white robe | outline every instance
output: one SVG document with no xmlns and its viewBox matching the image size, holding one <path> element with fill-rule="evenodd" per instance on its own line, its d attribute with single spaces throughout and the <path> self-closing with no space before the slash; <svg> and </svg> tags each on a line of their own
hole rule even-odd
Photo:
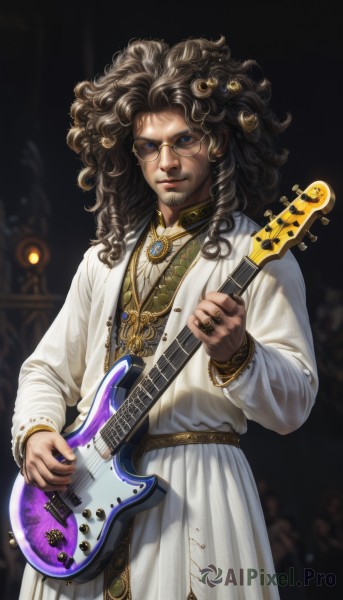
<svg viewBox="0 0 343 600">
<path fill-rule="evenodd" d="M 279 598 L 277 589 L 263 573 L 274 574 L 274 569 L 264 519 L 253 475 L 242 450 L 228 445 L 205 444 L 174 447 L 150 451 L 143 456 L 141 473 L 157 473 L 170 484 L 164 500 L 156 506 L 139 514 L 135 519 L 131 548 L 130 573 L 133 600 L 186 600 L 191 588 L 198 600 L 275 600 Z M 213 387 L 207 372 L 208 357 L 201 346 L 150 411 L 150 433 L 208 430 L 246 432 L 249 419 L 281 434 L 292 432 L 306 421 L 315 400 L 318 383 L 311 331 L 306 306 L 305 286 L 300 268 L 289 250 L 282 259 L 268 262 L 243 294 L 247 311 L 247 329 L 256 340 L 256 351 L 252 365 L 226 389 Z M 64 306 L 36 349 L 22 366 L 13 422 L 13 453 L 19 464 L 22 437 L 32 425 L 51 423 L 59 432 L 64 426 L 66 404 L 78 404 L 79 415 L 75 427 L 85 418 L 103 375 L 108 316 L 114 316 L 124 272 L 138 236 L 131 236 L 125 260 L 110 270 L 97 259 L 98 247 L 88 249 L 74 278 Z M 250 252 L 251 232 L 256 230 L 256 224 L 243 215 L 235 213 L 236 227 L 228 236 L 234 246 L 230 257 L 218 261 L 198 260 L 180 286 L 155 357 L 156 361 L 186 324 L 187 318 L 205 291 L 217 291 L 243 257 Z M 44 583 L 31 567 L 26 566 L 20 600 L 101 600 L 103 596 L 102 576 L 85 584 L 67 586 L 64 582 L 48 580 Z M 216 579 L 214 588 L 208 584 Z"/>
</svg>

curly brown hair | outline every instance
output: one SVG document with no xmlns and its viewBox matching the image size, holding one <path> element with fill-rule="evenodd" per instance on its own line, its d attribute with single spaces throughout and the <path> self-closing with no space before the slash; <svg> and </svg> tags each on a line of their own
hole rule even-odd
<svg viewBox="0 0 343 600">
<path fill-rule="evenodd" d="M 112 62 L 94 81 L 82 81 L 74 89 L 76 98 L 71 107 L 73 125 L 68 132 L 67 143 L 75 152 L 79 153 L 84 167 L 79 173 L 78 182 L 81 189 L 88 190 L 96 185 L 96 201 L 88 210 L 96 213 L 97 223 L 95 244 L 101 244 L 99 258 L 110 267 L 121 258 L 125 250 L 125 235 L 140 223 L 143 216 L 154 210 L 155 199 L 140 170 L 132 151 L 132 123 L 138 112 L 158 112 L 173 107 L 183 107 L 186 121 L 191 125 L 198 124 L 209 136 L 209 157 L 213 162 L 213 179 L 211 194 L 215 207 L 209 226 L 208 238 L 201 251 L 208 259 L 220 256 L 220 235 L 225 221 L 227 231 L 233 227 L 232 211 L 241 210 L 252 216 L 257 215 L 263 206 L 275 200 L 280 177 L 279 168 L 287 159 L 287 149 L 277 149 L 277 136 L 288 127 L 291 119 L 289 113 L 281 120 L 270 107 L 271 83 L 263 77 L 257 61 L 233 59 L 225 37 L 221 36 L 216 42 L 204 38 L 184 40 L 171 47 L 162 40 L 135 40 L 130 42 L 124 50 L 114 55 Z M 223 134 L 229 132 L 229 141 L 224 154 L 218 158 L 213 158 L 222 146 Z"/>
</svg>

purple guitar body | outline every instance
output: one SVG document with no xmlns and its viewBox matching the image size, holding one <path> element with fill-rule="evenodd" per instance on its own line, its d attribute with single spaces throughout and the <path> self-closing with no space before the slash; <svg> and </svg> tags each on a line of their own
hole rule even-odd
<svg viewBox="0 0 343 600">
<path fill-rule="evenodd" d="M 128 388 L 143 368 L 137 357 L 125 356 L 114 364 L 100 385 L 86 421 L 80 429 L 64 436 L 77 457 L 77 468 L 68 491 L 64 493 L 45 493 L 35 487 L 26 485 L 23 477 L 18 474 L 13 488 L 10 503 L 10 518 L 14 536 L 28 562 L 46 577 L 73 580 L 80 583 L 94 578 L 101 572 L 125 532 L 128 521 L 137 513 L 152 506 L 161 500 L 166 492 L 168 486 L 156 476 L 138 476 L 134 468 L 133 452 L 136 446 L 130 442 L 123 443 L 112 436 L 109 425 L 111 418 L 116 416 L 126 394 L 125 384 Z M 107 442 L 118 448 L 115 455 L 110 454 L 114 449 L 107 445 L 99 432 L 107 422 Z M 126 422 L 122 421 L 121 425 L 126 430 Z M 118 428 L 118 416 L 115 424 Z"/>
</svg>

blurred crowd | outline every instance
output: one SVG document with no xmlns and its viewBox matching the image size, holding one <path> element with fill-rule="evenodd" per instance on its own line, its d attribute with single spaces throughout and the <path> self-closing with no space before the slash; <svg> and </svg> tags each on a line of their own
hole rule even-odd
<svg viewBox="0 0 343 600">
<path fill-rule="evenodd" d="M 335 489 L 326 493 L 309 522 L 308 530 L 305 535 L 303 528 L 305 517 L 300 524 L 295 516 L 284 507 L 280 494 L 275 490 L 270 488 L 265 480 L 259 480 L 258 486 L 272 550 L 276 574 L 286 574 L 287 584 L 279 587 L 281 600 L 343 600 L 343 576 L 342 572 L 343 556 L 343 493 Z"/>
</svg>

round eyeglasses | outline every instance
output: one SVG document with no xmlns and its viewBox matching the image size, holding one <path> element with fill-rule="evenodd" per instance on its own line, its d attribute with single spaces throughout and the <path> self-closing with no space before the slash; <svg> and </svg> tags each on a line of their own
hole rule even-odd
<svg viewBox="0 0 343 600">
<path fill-rule="evenodd" d="M 132 151 L 139 160 L 146 162 L 152 162 L 158 159 L 160 155 L 162 146 L 169 146 L 178 156 L 188 157 L 193 156 L 200 152 L 202 142 L 207 134 L 204 134 L 201 140 L 189 134 L 181 136 L 174 144 L 163 143 L 159 146 L 156 142 L 141 140 L 136 140 L 132 147 Z"/>
</svg>

